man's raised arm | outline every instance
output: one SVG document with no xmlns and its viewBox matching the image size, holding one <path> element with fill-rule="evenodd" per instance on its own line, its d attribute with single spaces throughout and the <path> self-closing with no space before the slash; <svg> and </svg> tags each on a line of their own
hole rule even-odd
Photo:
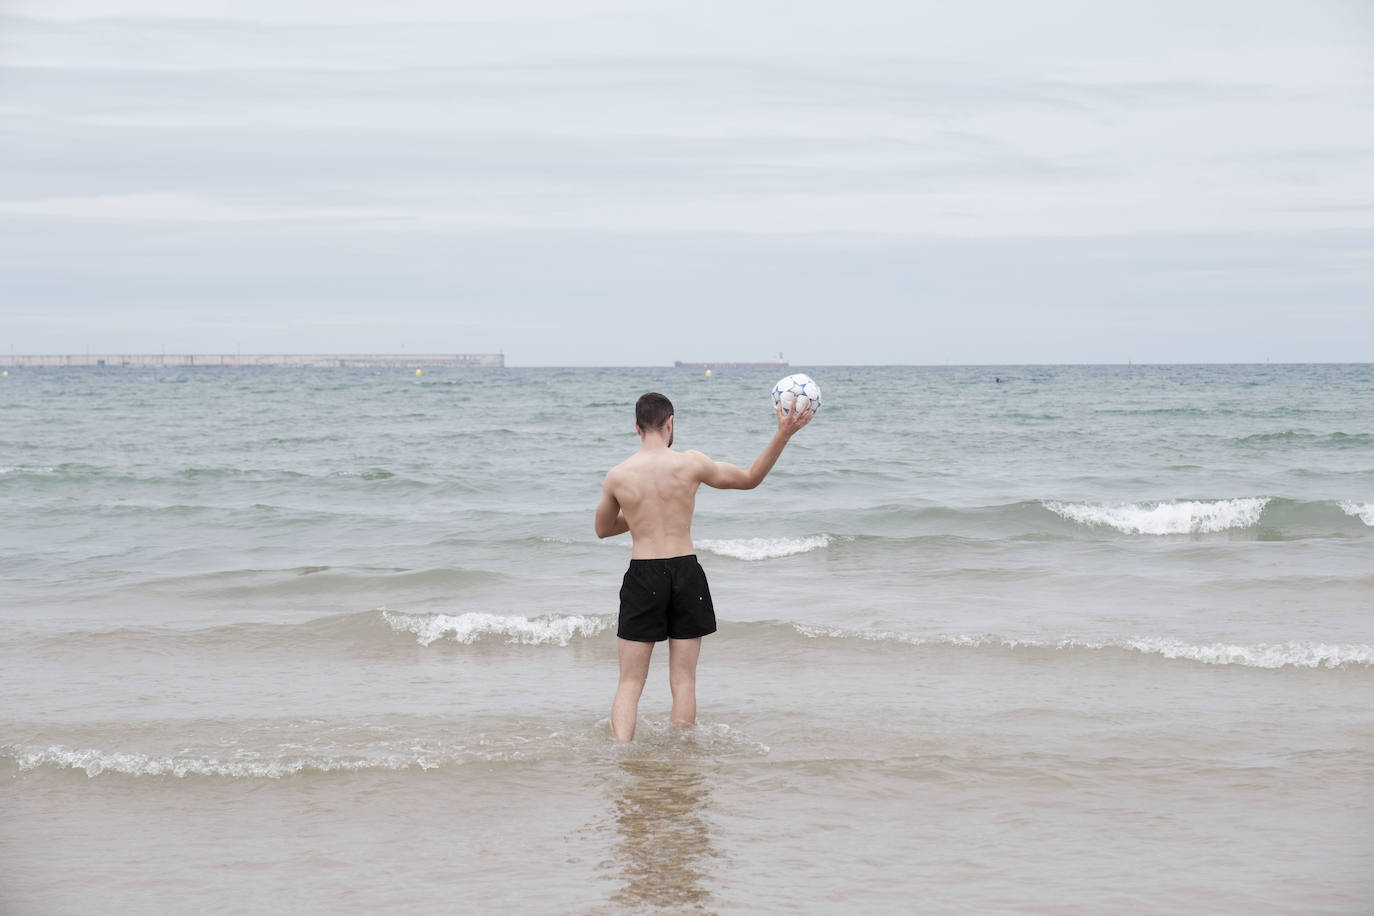
<svg viewBox="0 0 1374 916">
<path fill-rule="evenodd" d="M 801 412 L 794 410 L 785 415 L 779 405 L 776 409 L 778 417 L 778 428 L 766 448 L 747 470 L 726 462 L 714 461 L 700 452 L 695 453 L 700 456 L 701 482 L 711 487 L 719 489 L 755 489 L 773 468 L 792 435 L 808 424 L 814 415 L 814 411 Z"/>
</svg>

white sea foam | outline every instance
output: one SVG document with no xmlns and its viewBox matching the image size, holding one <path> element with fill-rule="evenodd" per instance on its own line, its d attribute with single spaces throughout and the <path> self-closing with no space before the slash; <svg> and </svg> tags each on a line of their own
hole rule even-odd
<svg viewBox="0 0 1374 916">
<path fill-rule="evenodd" d="M 1302 667 L 1309 668 L 1339 668 L 1347 665 L 1374 666 L 1374 646 L 1359 644 L 1329 644 L 1306 642 L 1265 643 L 1250 645 L 1215 643 L 1196 645 L 1169 639 L 1144 639 L 1125 640 L 1120 646 L 1147 654 L 1157 654 L 1169 659 L 1185 659 L 1209 664 L 1234 665 L 1262 668 Z"/>
<path fill-rule="evenodd" d="M 15 473 L 46 474 L 51 474 L 56 472 L 55 467 L 47 466 L 0 466 L 0 475 Z"/>
<path fill-rule="evenodd" d="M 1357 504 L 1351 501 L 1345 501 L 1340 504 L 1340 508 L 1348 515 L 1358 518 L 1365 524 L 1374 528 L 1374 504 L 1369 503 L 1361 504 Z"/>
<path fill-rule="evenodd" d="M 792 624 L 798 633 L 811 638 L 860 639 L 874 641 L 904 642 L 913 645 L 944 645 L 975 648 L 986 646 L 1009 648 L 1104 650 L 1117 649 L 1208 664 L 1274 669 L 1287 667 L 1302 668 L 1339 668 L 1347 666 L 1374 667 L 1374 644 L 1332 644 L 1303 641 L 1291 641 L 1279 643 L 1235 644 L 1218 642 L 1195 644 L 1167 638 L 1135 637 L 1116 640 L 1088 640 L 1069 638 L 1053 641 L 1011 639 L 988 634 L 959 634 L 924 637 L 892 632 L 858 630 L 801 624 Z"/>
<path fill-rule="evenodd" d="M 1266 496 L 1214 501 L 1190 501 L 1111 505 L 1107 504 L 1069 503 L 1050 501 L 1043 502 L 1044 507 L 1067 519 L 1083 525 L 1111 527 L 1126 533 L 1158 535 L 1220 532 L 1229 529 L 1250 527 L 1257 524 L 1265 507 L 1271 501 Z"/>
<path fill-rule="evenodd" d="M 178 778 L 209 777 L 240 779 L 279 779 L 305 774 L 324 774 L 366 771 L 440 770 L 473 763 L 514 762 L 593 752 L 609 746 L 609 719 L 602 719 L 596 728 L 580 731 L 555 730 L 546 733 L 494 735 L 481 732 L 455 744 L 444 740 L 436 743 L 413 740 L 351 742 L 347 747 L 327 742 L 326 746 L 292 743 L 254 749 L 237 747 L 191 748 L 161 753 L 36 744 L 0 745 L 0 761 L 23 772 L 43 769 L 78 770 L 90 777 L 105 775 Z M 724 723 L 700 722 L 690 729 L 673 728 L 667 720 L 644 719 L 637 745 L 677 751 L 706 751 L 713 757 L 766 755 L 770 748 Z"/>
<path fill-rule="evenodd" d="M 46 766 L 83 770 L 92 778 L 106 772 L 137 776 L 169 776 L 179 778 L 190 776 L 210 776 L 277 779 L 308 771 L 323 772 L 348 772 L 372 769 L 436 768 L 440 763 L 421 755 L 411 754 L 392 755 L 376 758 L 342 758 L 309 755 L 272 757 L 241 751 L 228 759 L 192 754 L 156 756 L 135 752 L 103 751 L 92 749 L 74 749 L 52 744 L 48 747 L 22 746 L 7 749 L 22 771 Z"/>
<path fill-rule="evenodd" d="M 681 749 L 686 748 L 709 751 L 713 757 L 741 755 L 762 756 L 770 753 L 771 748 L 725 723 L 699 722 L 691 728 L 685 729 L 672 725 L 667 719 L 656 719 L 643 717 L 636 735 L 636 743 L 640 746 Z M 609 719 L 602 719 L 598 726 L 609 729 Z"/>
<path fill-rule="evenodd" d="M 427 646 L 441 638 L 468 644 L 490 637 L 503 637 L 505 642 L 512 644 L 566 646 L 575 637 L 594 637 L 610 626 L 610 618 L 586 615 L 552 616 L 531 618 L 471 612 L 458 615 L 436 614 L 421 615 L 383 611 L 383 617 L 394 631 L 414 633 L 420 645 Z"/>
<path fill-rule="evenodd" d="M 831 541 L 830 535 L 821 534 L 799 538 L 764 538 L 760 537 L 741 539 L 699 540 L 694 543 L 696 547 L 718 555 L 748 561 L 754 561 L 778 558 L 805 553 L 827 547 Z"/>
</svg>

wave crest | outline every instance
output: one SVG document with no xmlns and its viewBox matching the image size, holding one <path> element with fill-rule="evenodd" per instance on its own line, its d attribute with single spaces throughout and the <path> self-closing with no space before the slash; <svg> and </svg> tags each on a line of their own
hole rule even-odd
<svg viewBox="0 0 1374 916">
<path fill-rule="evenodd" d="M 610 627 L 609 617 L 587 615 L 547 616 L 531 618 L 471 612 L 457 615 L 439 614 L 407 614 L 386 610 L 381 614 L 393 631 L 414 633 L 420 645 L 427 646 L 440 639 L 447 639 L 466 644 L 471 644 L 485 638 L 502 637 L 507 644 L 567 646 L 574 637 L 591 638 Z"/>
<path fill-rule="evenodd" d="M 1089 527 L 1100 526 L 1110 527 L 1125 533 L 1159 535 L 1178 534 L 1213 533 L 1230 529 L 1251 527 L 1258 523 L 1265 507 L 1271 501 L 1267 496 L 1210 501 L 1188 501 L 1114 505 L 1047 501 L 1041 503 L 1045 508 L 1069 520 Z"/>
<path fill-rule="evenodd" d="M 1330 644 L 1295 641 L 1246 645 L 1215 643 L 1196 645 L 1170 639 L 1142 638 L 1102 646 L 1123 648 L 1146 654 L 1156 654 L 1169 659 L 1184 659 L 1208 664 L 1233 665 L 1271 669 L 1288 667 L 1309 668 L 1340 668 L 1347 665 L 1374 666 L 1374 646 L 1357 644 Z M 1088 648 L 1098 648 L 1090 644 L 1083 644 Z"/>
<path fill-rule="evenodd" d="M 747 561 L 757 561 L 785 557 L 809 552 L 827 547 L 831 541 L 830 535 L 822 534 L 797 538 L 771 538 L 719 539 L 699 540 L 694 543 L 697 548 L 722 556 Z"/>
<path fill-rule="evenodd" d="M 8 465 L 4 466 L 0 466 L 0 475 L 15 474 L 38 474 L 47 475 L 56 473 L 56 468 L 51 466 L 35 466 L 25 465 L 15 466 Z"/>
<path fill-rule="evenodd" d="M 1347 514 L 1358 519 L 1368 526 L 1374 527 L 1374 503 L 1357 504 L 1352 501 L 1345 501 L 1340 504 L 1340 508 Z"/>
</svg>

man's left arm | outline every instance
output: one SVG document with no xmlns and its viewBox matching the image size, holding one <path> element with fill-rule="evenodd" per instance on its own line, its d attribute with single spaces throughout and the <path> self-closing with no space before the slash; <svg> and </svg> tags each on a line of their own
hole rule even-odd
<svg viewBox="0 0 1374 916">
<path fill-rule="evenodd" d="M 628 532 L 629 526 L 612 491 L 608 475 L 607 481 L 603 485 L 603 492 L 596 510 L 594 525 L 595 532 L 599 538 L 605 538 Z"/>
</svg>

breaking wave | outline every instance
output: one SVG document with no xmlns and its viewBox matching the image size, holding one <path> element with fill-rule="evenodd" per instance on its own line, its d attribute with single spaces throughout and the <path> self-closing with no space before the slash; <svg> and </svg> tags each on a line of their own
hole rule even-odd
<svg viewBox="0 0 1374 916">
<path fill-rule="evenodd" d="M 199 776 L 278 779 L 306 772 L 353 772 L 372 769 L 399 770 L 412 768 L 431 769 L 455 761 L 413 752 L 393 754 L 370 758 L 316 755 L 273 756 L 241 751 L 228 759 L 208 755 L 182 754 L 162 756 L 131 752 L 76 749 L 55 745 L 47 747 L 21 746 L 8 749 L 21 772 L 46 766 L 80 770 L 92 777 L 107 773 L 141 776 L 167 776 L 179 778 Z"/>
<path fill-rule="evenodd" d="M 715 539 L 699 540 L 694 543 L 697 548 L 722 556 L 747 561 L 767 560 L 805 553 L 825 548 L 831 543 L 831 536 L 824 534 L 796 538 L 765 538 L 759 537 L 740 539 Z"/>
<path fill-rule="evenodd" d="M 17 474 L 39 474 L 46 475 L 56 473 L 56 468 L 51 466 L 30 466 L 26 465 L 18 466 L 0 466 L 0 475 Z"/>
<path fill-rule="evenodd" d="M 1374 527 L 1374 504 L 1369 503 L 1363 504 L 1359 504 L 1349 501 L 1345 501 L 1340 504 L 1341 509 L 1347 514 L 1358 519 L 1368 526 Z"/>
<path fill-rule="evenodd" d="M 843 540 L 899 536 L 949 536 L 979 539 L 1031 536 L 1069 537 L 1210 535 L 1249 531 L 1270 539 L 1368 535 L 1374 515 L 1374 504 L 1338 500 L 1306 500 L 1272 496 L 1173 498 L 1146 500 L 1119 499 L 1070 500 L 1047 496 L 1012 503 L 978 506 L 886 504 L 833 513 L 827 521 L 827 528 L 846 532 Z"/>
<path fill-rule="evenodd" d="M 71 631 L 38 636 L 38 644 L 49 647 L 60 645 L 103 651 L 134 651 L 162 653 L 172 651 L 237 651 L 298 653 L 317 643 L 347 646 L 382 646 L 395 643 L 398 634 L 412 634 L 423 647 L 442 639 L 467 644 L 488 640 L 512 644 L 566 646 L 575 638 L 591 638 L 612 627 L 613 616 L 581 615 L 510 616 L 476 612 L 454 614 L 396 612 L 383 607 L 372 610 L 323 617 L 298 623 L 240 623 L 194 629 L 174 627 L 123 627 L 105 630 Z M 32 634 L 14 633 L 16 640 L 33 639 Z M 0 630 L 0 643 L 4 643 L 6 631 Z"/>
<path fill-rule="evenodd" d="M 72 746 L 61 744 L 21 744 L 0 746 L 0 764 L 24 772 L 45 769 L 81 771 L 91 778 L 103 775 L 184 778 L 280 779 L 302 775 L 411 770 L 430 771 L 457 768 L 469 763 L 505 763 L 553 759 L 586 760 L 625 750 L 612 739 L 607 718 L 590 727 L 558 728 L 523 734 L 479 733 L 462 740 L 402 738 L 381 741 L 356 739 L 347 743 L 328 742 L 325 746 L 277 745 L 253 749 L 241 747 L 197 748 L 165 753 Z M 668 721 L 645 718 L 637 738 L 637 754 L 665 752 L 701 754 L 712 757 L 768 755 L 770 748 L 726 723 L 701 722 L 689 730 L 672 727 Z"/>
<path fill-rule="evenodd" d="M 1213 533 L 1231 529 L 1247 528 L 1256 525 L 1270 500 L 1267 496 L 1211 501 L 1187 501 L 1116 505 L 1046 501 L 1042 503 L 1045 508 L 1071 521 L 1090 527 L 1110 527 L 1126 533 L 1156 535 Z"/>
<path fill-rule="evenodd" d="M 236 624 L 206 629 L 132 628 L 41 636 L 36 644 L 48 650 L 59 644 L 77 643 L 78 647 L 105 652 L 244 651 L 296 655 L 318 643 L 364 647 L 381 647 L 412 636 L 418 645 L 427 647 L 437 643 L 514 645 L 562 648 L 615 631 L 615 614 L 552 614 L 529 617 L 476 612 L 454 614 L 402 612 L 380 609 L 317 619 L 296 624 Z M 1129 636 L 1096 641 L 1073 637 L 1056 640 L 1019 639 L 987 634 L 955 634 L 920 636 L 890 631 L 853 629 L 782 620 L 737 622 L 721 619 L 722 638 L 771 645 L 789 638 L 808 640 L 822 638 L 900 643 L 914 646 L 1017 649 L 1122 650 L 1174 659 L 1262 668 L 1374 667 L 1374 645 L 1292 641 L 1268 643 L 1187 642 L 1172 638 Z"/>
<path fill-rule="evenodd" d="M 485 639 L 498 638 L 509 644 L 567 646 L 572 639 L 594 637 L 611 626 L 610 617 L 589 615 L 545 616 L 532 618 L 472 612 L 457 615 L 441 614 L 411 614 L 383 611 L 382 616 L 394 631 L 415 634 L 420 645 L 425 646 L 442 639 L 469 644 Z"/>
<path fill-rule="evenodd" d="M 793 628 L 802 635 L 811 638 L 854 639 L 885 642 L 899 642 L 917 646 L 992 647 L 1008 649 L 1104 651 L 1119 650 L 1215 665 L 1234 665 L 1264 669 L 1293 668 L 1340 668 L 1348 666 L 1374 667 L 1374 644 L 1332 644 L 1304 641 L 1291 641 L 1278 643 L 1235 644 L 1219 642 L 1194 644 L 1175 639 L 1154 637 L 1132 637 L 1108 640 L 1090 640 L 1067 638 L 1054 641 L 1012 639 L 988 634 L 923 637 L 891 632 L 858 630 L 793 623 Z"/>
</svg>

